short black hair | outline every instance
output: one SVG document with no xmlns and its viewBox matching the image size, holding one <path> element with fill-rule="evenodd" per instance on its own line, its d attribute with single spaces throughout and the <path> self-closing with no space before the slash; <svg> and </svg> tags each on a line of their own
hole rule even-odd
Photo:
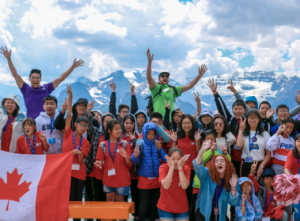
<svg viewBox="0 0 300 221">
<path fill-rule="evenodd" d="M 37 69 L 32 69 L 30 73 L 29 78 L 30 78 L 33 73 L 36 73 L 40 75 L 40 79 L 42 77 L 41 74 L 41 70 Z"/>
<path fill-rule="evenodd" d="M 86 116 L 81 116 L 77 117 L 77 118 L 75 122 L 77 123 L 84 122 L 88 124 L 90 123 L 89 120 Z"/>
<path fill-rule="evenodd" d="M 281 104 L 277 106 L 276 109 L 276 113 L 278 113 L 279 109 L 284 108 L 286 108 L 289 112 L 289 107 L 288 106 L 284 104 Z"/>
<path fill-rule="evenodd" d="M 23 120 L 22 126 L 24 129 L 24 125 L 27 124 L 31 126 L 36 126 L 36 121 L 32 118 L 27 118 Z"/>
<path fill-rule="evenodd" d="M 271 104 L 267 101 L 262 101 L 259 105 L 259 110 L 262 104 L 267 104 L 271 110 Z"/>
<path fill-rule="evenodd" d="M 118 112 L 120 112 L 123 108 L 127 108 L 129 111 L 129 106 L 125 104 L 120 104 L 118 108 Z"/>
<path fill-rule="evenodd" d="M 295 122 L 293 118 L 292 117 L 289 117 L 285 118 L 282 122 L 282 124 L 291 123 L 293 123 L 294 125 Z"/>
<path fill-rule="evenodd" d="M 162 120 L 163 120 L 163 115 L 161 113 L 157 112 L 153 112 L 150 116 L 150 121 L 154 118 L 158 118 Z"/>
<path fill-rule="evenodd" d="M 55 96 L 49 95 L 47 96 L 43 99 L 43 103 L 44 105 L 45 101 L 54 100 L 54 101 L 57 106 L 58 103 L 57 98 Z"/>
<path fill-rule="evenodd" d="M 209 130 L 204 131 L 199 135 L 201 136 L 201 140 L 204 141 L 208 135 L 212 134 L 214 137 L 216 141 L 217 135 L 215 134 L 217 134 L 215 130 L 216 129 L 211 129 Z"/>
<path fill-rule="evenodd" d="M 235 100 L 237 101 L 234 101 L 232 105 L 232 109 L 236 106 L 243 106 L 243 107 L 246 111 L 246 103 L 245 105 L 244 101 L 240 100 Z"/>
</svg>

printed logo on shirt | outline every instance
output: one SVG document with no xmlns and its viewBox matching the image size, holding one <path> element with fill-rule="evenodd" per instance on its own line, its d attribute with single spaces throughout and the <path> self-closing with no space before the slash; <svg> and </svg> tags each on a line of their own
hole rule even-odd
<svg viewBox="0 0 300 221">
<path fill-rule="evenodd" d="M 40 142 L 36 143 L 36 146 L 41 146 L 42 144 L 43 143 Z"/>
<path fill-rule="evenodd" d="M 294 145 L 293 144 L 289 144 L 281 143 L 280 146 L 280 148 L 285 149 L 292 149 Z"/>
<path fill-rule="evenodd" d="M 253 144 L 252 149 L 257 149 L 258 150 L 259 149 L 259 145 L 257 144 Z"/>
<path fill-rule="evenodd" d="M 51 128 L 50 124 L 46 125 L 42 125 L 42 131 L 51 130 Z"/>
<path fill-rule="evenodd" d="M 162 92 L 166 92 L 170 89 L 169 88 L 165 88 L 165 90 L 164 88 Z"/>
</svg>

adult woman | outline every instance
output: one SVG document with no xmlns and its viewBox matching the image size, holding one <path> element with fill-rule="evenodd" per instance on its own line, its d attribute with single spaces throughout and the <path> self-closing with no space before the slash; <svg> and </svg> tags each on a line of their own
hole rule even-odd
<svg viewBox="0 0 300 221">
<path fill-rule="evenodd" d="M 20 99 L 15 95 L 9 95 L 3 99 L 1 103 L 0 110 L 0 133 L 1 131 L 0 138 L 0 150 L 4 151 L 15 152 L 16 150 L 16 141 L 19 137 L 23 135 L 22 122 L 24 118 L 25 120 L 25 116 L 24 114 L 20 112 Z"/>
<path fill-rule="evenodd" d="M 262 173 L 264 168 L 271 158 L 271 152 L 265 148 L 270 137 L 268 133 L 264 129 L 262 126 L 262 119 L 257 109 L 251 109 L 246 113 L 246 118 L 243 122 L 242 120 L 239 128 L 239 132 L 237 140 L 237 148 L 243 148 L 242 152 L 241 175 L 247 177 L 251 170 L 251 166 L 254 161 L 258 161 L 259 167 L 257 174 L 259 177 Z"/>
</svg>

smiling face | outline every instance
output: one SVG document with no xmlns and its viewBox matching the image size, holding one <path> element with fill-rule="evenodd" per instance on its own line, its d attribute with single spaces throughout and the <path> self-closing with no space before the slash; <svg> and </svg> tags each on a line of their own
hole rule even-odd
<svg viewBox="0 0 300 221">
<path fill-rule="evenodd" d="M 264 103 L 260 105 L 259 112 L 262 118 L 266 118 L 266 113 L 270 110 L 270 106 L 266 103 Z"/>
<path fill-rule="evenodd" d="M 30 137 L 34 134 L 36 127 L 35 125 L 31 124 L 28 122 L 26 122 L 23 127 L 24 132 L 26 136 Z"/>
<path fill-rule="evenodd" d="M 257 128 L 259 124 L 259 117 L 254 113 L 251 114 L 250 113 L 248 117 L 247 115 L 247 121 L 250 127 L 250 130 L 255 131 Z"/>
<path fill-rule="evenodd" d="M 252 185 L 250 182 L 247 181 L 241 184 L 241 189 L 244 194 L 250 194 L 251 193 Z"/>
<path fill-rule="evenodd" d="M 54 100 L 45 100 L 44 105 L 43 103 L 43 108 L 47 114 L 47 115 L 51 116 L 54 115 L 57 108 L 58 107 Z"/>
<path fill-rule="evenodd" d="M 185 118 L 184 120 L 183 118 L 182 124 L 182 128 L 185 133 L 189 133 L 192 128 L 193 127 L 192 122 L 189 118 Z"/>
<path fill-rule="evenodd" d="M 132 133 L 134 129 L 134 122 L 129 118 L 127 118 L 124 122 L 124 127 L 126 131 L 127 132 L 128 132 Z"/>
<path fill-rule="evenodd" d="M 125 107 L 126 108 L 122 108 L 118 114 L 121 119 L 123 119 L 125 115 L 129 113 L 129 109 Z"/>
<path fill-rule="evenodd" d="M 218 172 L 221 176 L 224 176 L 226 167 L 226 163 L 224 158 L 221 156 L 217 156 L 219 157 L 216 157 L 215 161 L 215 165 Z"/>
<path fill-rule="evenodd" d="M 30 78 L 31 86 L 34 88 L 39 88 L 40 86 L 41 79 L 41 75 L 38 73 L 31 73 Z"/>
<path fill-rule="evenodd" d="M 8 115 L 11 116 L 13 113 L 17 108 L 17 104 L 15 103 L 16 102 L 10 99 L 6 99 L 4 103 L 4 106 L 6 110 Z"/>
<path fill-rule="evenodd" d="M 286 118 L 289 117 L 289 110 L 286 108 L 279 108 L 276 114 L 276 116 L 280 119 L 278 120 L 282 121 Z"/>
<path fill-rule="evenodd" d="M 209 115 L 204 115 L 200 117 L 200 121 L 205 125 L 206 125 L 210 124 L 213 118 Z"/>
<path fill-rule="evenodd" d="M 116 124 L 114 125 L 112 130 L 108 129 L 108 131 L 110 135 L 110 137 L 114 139 L 118 139 L 120 136 L 122 132 L 121 126 L 120 124 Z"/>
<path fill-rule="evenodd" d="M 214 128 L 218 134 L 222 133 L 224 130 L 224 124 L 223 119 L 219 118 L 216 118 L 214 122 Z"/>
<path fill-rule="evenodd" d="M 232 110 L 233 113 L 235 118 L 239 120 L 242 116 L 243 117 L 246 112 L 246 111 L 242 105 L 235 105 Z"/>
<path fill-rule="evenodd" d="M 86 105 L 83 103 L 78 103 L 77 105 L 76 103 L 75 109 L 77 113 L 78 116 L 83 116 L 85 113 L 87 109 L 87 105 Z"/>
</svg>

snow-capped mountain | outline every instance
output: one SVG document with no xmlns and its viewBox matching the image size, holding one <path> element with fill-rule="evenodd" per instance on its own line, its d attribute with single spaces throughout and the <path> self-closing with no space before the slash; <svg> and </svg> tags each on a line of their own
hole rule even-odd
<svg viewBox="0 0 300 221">
<path fill-rule="evenodd" d="M 235 99 L 231 92 L 226 88 L 228 84 L 228 80 L 232 79 L 237 90 L 244 98 L 255 95 L 259 102 L 267 100 L 275 107 L 279 104 L 283 103 L 292 108 L 296 105 L 295 98 L 295 91 L 300 89 L 300 77 L 288 77 L 270 72 L 256 71 L 258 72 L 251 72 L 217 75 L 214 78 L 218 84 L 218 91 L 231 111 L 231 104 Z M 77 99 L 84 97 L 90 101 L 94 100 L 96 101 L 94 109 L 99 109 L 103 111 L 108 111 L 108 107 L 111 93 L 111 89 L 109 85 L 109 81 L 114 81 L 117 87 L 117 106 L 122 103 L 130 104 L 130 81 L 136 86 L 135 93 L 138 100 L 139 109 L 145 110 L 148 100 L 144 100 L 150 94 L 145 71 L 140 73 L 139 71 L 125 72 L 119 70 L 106 77 L 102 78 L 97 81 L 93 81 L 85 77 L 80 77 L 72 84 L 74 96 L 73 97 L 75 103 Z M 208 107 L 215 111 L 214 97 L 206 84 L 209 78 L 204 76 L 194 88 L 182 94 L 180 98 L 176 100 L 176 106 L 180 106 L 184 112 L 193 114 L 196 107 L 193 91 L 198 91 L 201 97 L 202 104 L 202 108 Z M 59 104 L 59 110 L 66 96 L 66 85 L 62 83 L 52 94 L 58 98 Z M 176 79 L 170 79 L 170 84 L 177 86 L 186 84 L 196 76 L 193 76 L 186 79 L 186 82 L 177 82 Z M 154 79 L 158 78 L 158 72 L 153 72 Z M 1 89 L 1 96 L 4 97 L 7 95 Z M 22 110 L 25 112 L 25 107 L 21 105 Z M 16 86 L 16 94 L 20 93 Z"/>
</svg>

